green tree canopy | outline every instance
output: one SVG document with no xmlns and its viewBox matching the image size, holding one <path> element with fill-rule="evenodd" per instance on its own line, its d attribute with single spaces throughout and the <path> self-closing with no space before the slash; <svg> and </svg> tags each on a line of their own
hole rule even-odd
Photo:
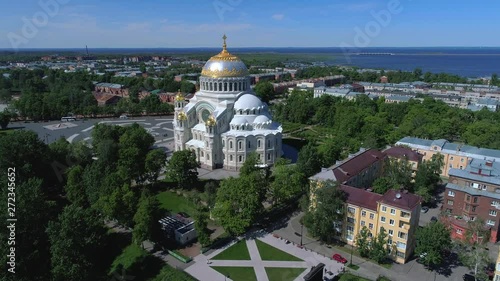
<svg viewBox="0 0 500 281">
<path fill-rule="evenodd" d="M 180 188 L 187 188 L 197 180 L 198 176 L 197 168 L 201 167 L 200 166 L 196 158 L 194 151 L 188 150 L 175 151 L 172 156 L 168 162 L 167 169 L 167 177 L 177 182 Z"/>
<path fill-rule="evenodd" d="M 424 264 L 428 266 L 433 266 L 440 265 L 443 261 L 443 255 L 444 251 L 450 249 L 451 243 L 450 231 L 443 223 L 439 222 L 431 222 L 431 223 L 421 228 L 417 228 L 416 236 L 417 244 L 415 250 L 415 254 L 419 256 Z"/>
</svg>

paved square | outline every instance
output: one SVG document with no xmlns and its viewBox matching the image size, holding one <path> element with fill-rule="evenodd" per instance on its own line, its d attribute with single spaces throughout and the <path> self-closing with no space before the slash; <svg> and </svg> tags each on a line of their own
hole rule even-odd
<svg viewBox="0 0 500 281">
<path fill-rule="evenodd" d="M 194 258 L 194 264 L 184 270 L 196 278 L 203 281 L 220 280 L 224 280 L 225 276 L 217 271 L 211 268 L 212 266 L 217 267 L 253 267 L 258 281 L 269 281 L 265 268 L 307 268 L 294 280 L 298 281 L 302 281 L 304 276 L 309 272 L 312 267 L 320 263 L 325 264 L 325 268 L 335 274 L 343 269 L 343 265 L 332 260 L 328 257 L 322 256 L 314 252 L 300 248 L 293 244 L 272 236 L 273 235 L 267 233 L 261 237 L 255 238 L 276 248 L 299 258 L 304 261 L 263 261 L 261 257 L 254 239 L 248 239 L 246 242 L 247 247 L 250 254 L 251 260 L 211 260 L 211 259 L 231 246 L 231 244 L 222 249 L 217 250 L 207 256 L 200 254 Z"/>
</svg>

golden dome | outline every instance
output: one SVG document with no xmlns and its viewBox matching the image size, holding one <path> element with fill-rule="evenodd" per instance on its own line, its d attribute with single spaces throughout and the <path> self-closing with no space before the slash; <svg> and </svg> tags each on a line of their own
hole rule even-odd
<svg viewBox="0 0 500 281">
<path fill-rule="evenodd" d="M 227 38 L 224 34 L 223 39 L 223 50 L 218 54 L 210 58 L 204 66 L 201 73 L 202 75 L 211 77 L 215 78 L 224 77 L 239 77 L 249 75 L 248 70 L 243 62 L 238 57 L 231 54 L 227 51 L 226 40 Z"/>
<path fill-rule="evenodd" d="M 187 120 L 187 117 L 185 113 L 183 112 L 179 112 L 177 116 L 177 119 L 181 121 L 186 120 Z"/>
<path fill-rule="evenodd" d="M 210 115 L 207 119 L 205 123 L 207 127 L 208 126 L 215 126 L 216 124 L 216 120 L 214 116 L 212 115 Z"/>
<path fill-rule="evenodd" d="M 178 101 L 184 101 L 185 99 L 183 95 L 180 90 L 179 88 L 177 95 L 175 96 L 175 100 Z"/>
</svg>

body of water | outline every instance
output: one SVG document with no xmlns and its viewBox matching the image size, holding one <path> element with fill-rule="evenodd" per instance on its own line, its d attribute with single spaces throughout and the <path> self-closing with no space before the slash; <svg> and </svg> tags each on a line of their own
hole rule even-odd
<svg viewBox="0 0 500 281">
<path fill-rule="evenodd" d="M 442 72 L 455 74 L 467 77 L 484 77 L 496 73 L 500 74 L 500 47 L 445 47 L 405 48 L 369 48 L 345 49 L 331 47 L 333 48 L 229 48 L 233 54 L 244 53 L 310 54 L 328 55 L 326 63 L 331 64 L 356 66 L 364 68 L 370 68 L 411 71 L 419 67 L 425 72 L 431 72 L 438 73 Z M 177 54 L 200 53 L 215 54 L 219 52 L 221 48 L 138 48 L 134 49 L 118 48 L 97 48 L 88 50 L 94 54 L 128 54 Z M 29 52 L 38 51 L 46 53 L 51 52 L 57 53 L 70 51 L 79 53 L 83 53 L 83 49 L 24 49 Z"/>
</svg>

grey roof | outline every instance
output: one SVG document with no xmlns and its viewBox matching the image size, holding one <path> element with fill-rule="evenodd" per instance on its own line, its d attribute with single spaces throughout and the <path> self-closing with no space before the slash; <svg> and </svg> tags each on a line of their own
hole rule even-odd
<svg viewBox="0 0 500 281">
<path fill-rule="evenodd" d="M 478 99 L 477 103 L 476 101 L 476 105 L 482 106 L 480 105 L 489 106 L 497 106 L 499 105 L 499 101 L 495 99 L 488 98 L 484 98 L 482 99 Z"/>
<path fill-rule="evenodd" d="M 482 159 L 472 159 L 464 170 L 460 169 L 452 168 L 449 171 L 449 175 L 472 180 L 490 183 L 496 185 L 500 185 L 500 162 L 489 162 L 490 166 L 487 165 L 487 161 Z"/>
<path fill-rule="evenodd" d="M 467 193 L 474 196 L 483 196 L 492 198 L 496 199 L 500 199 L 500 194 L 474 188 L 469 187 L 465 187 L 450 183 L 446 183 L 446 188 L 463 192 Z"/>
<path fill-rule="evenodd" d="M 386 96 L 386 100 L 392 100 L 404 102 L 408 102 L 412 97 L 413 96 L 405 95 L 392 95 L 387 97 Z"/>
<path fill-rule="evenodd" d="M 116 88 L 120 89 L 124 86 L 120 84 L 110 83 L 98 83 L 94 86 L 103 87 Z"/>
<path fill-rule="evenodd" d="M 404 137 L 395 144 L 398 145 L 406 145 L 417 148 L 430 150 L 433 145 L 441 146 L 442 152 L 452 154 L 469 157 L 470 158 L 489 160 L 500 161 L 500 150 L 497 150 L 477 147 L 455 143 L 451 143 L 447 141 L 442 139 L 438 140 L 429 140 L 411 137 Z"/>
</svg>

